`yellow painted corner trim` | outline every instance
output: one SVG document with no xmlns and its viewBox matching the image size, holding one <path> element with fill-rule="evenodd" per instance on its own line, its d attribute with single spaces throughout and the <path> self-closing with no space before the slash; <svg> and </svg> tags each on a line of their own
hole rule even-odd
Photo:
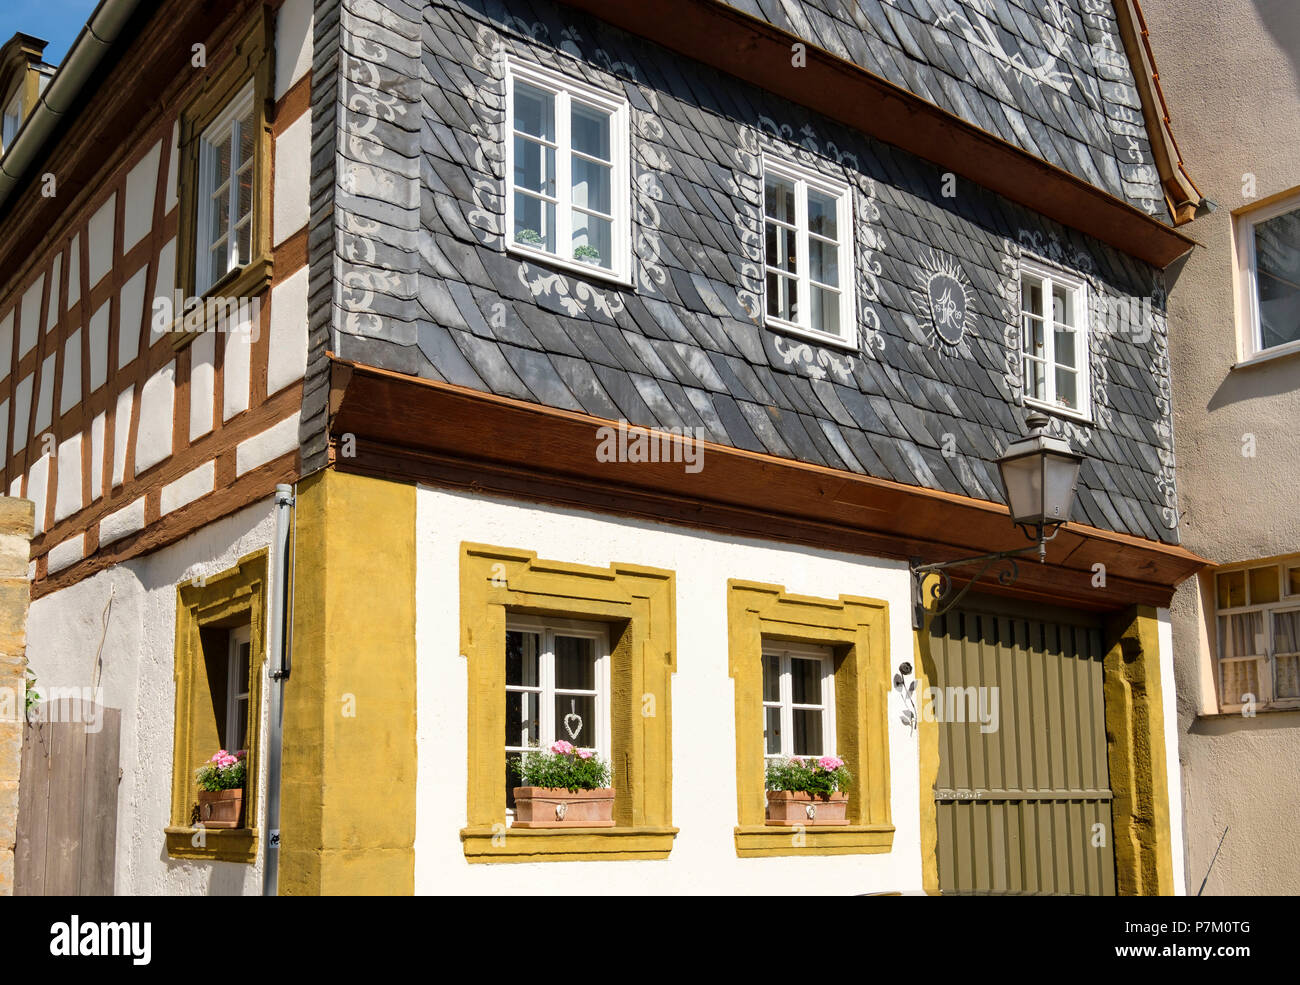
<svg viewBox="0 0 1300 985">
<path fill-rule="evenodd" d="M 789 594 L 780 586 L 735 579 L 728 581 L 729 672 L 734 681 L 737 755 L 737 803 L 736 852 L 741 857 L 758 855 L 837 854 L 887 852 L 892 848 L 887 710 L 890 679 L 887 602 L 849 595 L 828 599 Z M 835 660 L 836 750 L 854 772 L 855 783 L 849 791 L 848 826 L 836 829 L 812 827 L 801 830 L 766 826 L 762 697 L 762 651 L 765 639 L 796 641 L 831 646 Z"/>
<path fill-rule="evenodd" d="M 919 716 L 917 727 L 919 770 L 919 807 L 921 846 L 922 888 L 927 895 L 941 895 L 937 858 L 938 848 L 938 815 L 935 793 L 940 771 L 940 749 L 939 722 L 932 716 Z M 916 694 L 926 694 L 936 678 L 936 669 L 931 649 L 929 630 L 932 616 L 927 610 L 922 628 L 913 632 L 914 648 L 913 665 L 917 688 Z M 939 576 L 931 574 L 925 577 L 920 588 L 920 598 L 933 599 L 932 589 Z"/>
<path fill-rule="evenodd" d="M 537 558 L 536 552 L 471 543 L 462 543 L 460 579 L 461 653 L 469 663 L 468 824 L 461 837 L 469 861 L 519 861 L 514 846 L 527 844 L 526 861 L 666 857 L 672 843 L 671 675 L 676 670 L 675 573 L 668 570 L 618 562 L 602 568 Z M 611 732 L 615 790 L 614 829 L 511 831 L 505 828 L 504 752 L 505 630 L 508 613 L 601 621 L 609 625 L 611 649 Z M 501 851 L 491 843 L 493 834 L 513 847 Z"/>
<path fill-rule="evenodd" d="M 508 829 L 498 826 L 491 828 L 467 828 L 460 831 L 466 858 L 470 863 L 497 862 L 650 860 L 666 859 L 670 853 L 678 829 L 643 826 L 557 830 L 535 829 Z"/>
<path fill-rule="evenodd" d="M 198 827 L 168 826 L 165 831 L 168 854 L 170 858 L 221 861 L 252 864 L 257 858 L 258 829 L 205 829 L 201 840 L 195 843 L 200 831 Z"/>
<path fill-rule="evenodd" d="M 263 549 L 243 557 L 233 569 L 177 585 L 177 615 L 174 657 L 175 705 L 171 804 L 166 839 L 169 856 L 191 858 L 225 858 L 208 848 L 196 855 L 192 845 L 191 810 L 198 797 L 194 771 L 219 747 L 219 724 L 215 728 L 200 633 L 206 628 L 230 625 L 247 621 L 250 627 L 249 722 L 248 733 L 247 780 L 244 796 L 245 820 L 258 818 L 258 782 L 260 761 L 261 669 L 265 656 L 266 584 L 269 549 Z M 250 856 L 227 835 L 213 845 L 232 846 L 232 861 L 253 862 L 255 851 Z M 174 831 L 189 831 L 187 838 L 172 837 Z M 210 829 L 205 836 L 211 840 L 218 829 Z"/>
<path fill-rule="evenodd" d="M 1182 835 L 1172 831 L 1168 782 L 1158 627 L 1155 609 L 1137 605 L 1106 621 L 1107 650 L 1103 662 L 1103 685 L 1115 848 L 1116 885 L 1119 895 L 1172 895 L 1174 891 L 1172 839 Z"/>
</svg>

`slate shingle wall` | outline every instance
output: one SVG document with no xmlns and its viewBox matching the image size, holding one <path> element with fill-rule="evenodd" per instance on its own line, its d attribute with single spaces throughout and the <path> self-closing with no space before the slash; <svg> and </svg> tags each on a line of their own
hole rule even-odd
<svg viewBox="0 0 1300 985">
<path fill-rule="evenodd" d="M 337 253 L 313 256 L 313 353 L 328 346 L 347 359 L 640 425 L 699 428 L 715 442 L 991 500 L 1001 499 L 994 458 L 1024 430 L 1017 343 L 1018 265 L 1022 252 L 1054 261 L 1087 277 L 1093 296 L 1093 425 L 1057 419 L 1054 426 L 1086 454 L 1076 520 L 1170 542 L 1177 540 L 1162 279 L 1152 268 L 978 188 L 959 183 L 954 197 L 943 197 L 943 175 L 926 163 L 546 0 L 470 0 L 416 6 L 400 0 L 341 0 L 335 208 L 320 220 L 332 230 Z M 506 53 L 546 64 L 626 97 L 632 107 L 635 282 L 631 290 L 575 277 L 504 253 L 503 67 Z M 760 158 L 773 154 L 839 175 L 854 186 L 860 346 L 850 354 L 762 327 Z M 952 277 L 970 314 L 960 343 L 946 344 L 929 325 L 928 282 Z M 1151 310 L 1136 333 L 1109 315 L 1116 302 L 1145 297 Z M 304 434 L 323 432 L 323 415 L 304 415 Z"/>
<path fill-rule="evenodd" d="M 1169 221 L 1141 111 L 1141 103 L 1119 33 L 1111 0 L 722 0 L 730 5 L 855 63 L 1164 220 Z"/>
</svg>

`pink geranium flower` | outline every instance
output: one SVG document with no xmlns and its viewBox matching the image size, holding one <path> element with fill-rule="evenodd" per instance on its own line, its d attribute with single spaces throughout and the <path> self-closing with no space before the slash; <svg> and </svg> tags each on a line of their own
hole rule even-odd
<svg viewBox="0 0 1300 985">
<path fill-rule="evenodd" d="M 586 760 L 591 758 L 594 754 L 591 750 L 586 749 L 578 750 L 578 755 L 581 759 Z"/>
<path fill-rule="evenodd" d="M 830 772 L 840 768 L 844 766 L 844 760 L 831 756 L 821 757 L 818 761 L 818 766 L 823 770 Z"/>
<path fill-rule="evenodd" d="M 574 746 L 566 740 L 560 740 L 553 743 L 551 747 L 551 752 L 555 754 L 562 754 L 566 755 L 574 753 Z"/>
</svg>

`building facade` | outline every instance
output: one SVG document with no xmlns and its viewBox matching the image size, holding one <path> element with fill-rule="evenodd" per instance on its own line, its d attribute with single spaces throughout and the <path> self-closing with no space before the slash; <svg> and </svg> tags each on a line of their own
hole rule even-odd
<svg viewBox="0 0 1300 985">
<path fill-rule="evenodd" d="M 280 893 L 549 891 L 556 881 L 591 892 L 1179 892 L 1184 886 L 1168 606 L 1175 587 L 1204 564 L 1179 541 L 1164 270 L 1192 246 L 1177 226 L 1199 205 L 1171 150 L 1130 3 L 832 3 L 285 0 L 236 4 L 209 36 L 203 69 L 143 63 L 153 31 L 179 30 L 173 4 L 141 4 L 83 119 L 111 127 L 111 104 L 157 72 L 169 94 L 106 166 L 70 128 L 9 194 L 0 250 L 14 259 L 0 314 L 13 350 L 8 379 L 9 491 L 37 504 L 28 658 L 41 681 L 97 687 L 124 715 L 116 891 L 257 892 L 267 845 L 268 661 L 277 591 L 274 485 L 293 484 L 290 677 L 284 688 Z M 995 463 L 1034 411 L 1083 457 L 1072 519 L 1047 547 L 946 610 L 912 567 L 1017 548 Z M 613 767 L 614 826 L 558 830 L 516 826 L 509 761 L 559 739 L 593 750 Z M 766 759 L 840 755 L 854 770 L 846 826 L 774 827 L 763 813 Z M 194 827 L 193 770 L 217 747 L 248 750 L 245 827 L 221 832 Z M 39 174 L 85 174 L 75 203 L 39 199 Z M 258 310 L 213 311 L 211 298 L 260 299 Z"/>
<path fill-rule="evenodd" d="M 1147 11 L 1153 45 L 1184 153 L 1196 163 L 1197 182 L 1219 208 L 1194 223 L 1201 245 L 1177 270 L 1169 302 L 1183 543 L 1218 566 L 1181 586 L 1172 609 L 1178 680 L 1179 740 L 1183 764 L 1189 888 L 1214 894 L 1293 894 L 1299 891 L 1296 819 L 1300 788 L 1274 766 L 1295 756 L 1300 735 L 1300 553 L 1300 525 L 1290 481 L 1300 467 L 1300 445 L 1293 424 L 1300 417 L 1298 271 L 1300 250 L 1300 154 L 1297 150 L 1297 108 L 1300 104 L 1300 11 L 1286 3 L 1151 4 Z"/>
</svg>

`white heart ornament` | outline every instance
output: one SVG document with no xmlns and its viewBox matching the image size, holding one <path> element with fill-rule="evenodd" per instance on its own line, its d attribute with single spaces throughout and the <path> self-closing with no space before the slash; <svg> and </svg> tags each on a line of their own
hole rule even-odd
<svg viewBox="0 0 1300 985">
<path fill-rule="evenodd" d="M 566 731 L 572 741 L 576 741 L 578 736 L 582 729 L 583 725 L 583 721 L 580 715 L 572 712 L 565 715 L 563 722 Z M 571 724 L 571 720 L 577 724 L 575 725 Z"/>
</svg>

